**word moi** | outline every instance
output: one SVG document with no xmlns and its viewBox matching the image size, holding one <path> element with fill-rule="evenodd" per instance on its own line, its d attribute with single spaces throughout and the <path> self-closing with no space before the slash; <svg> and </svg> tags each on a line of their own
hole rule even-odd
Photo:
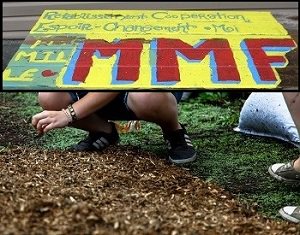
<svg viewBox="0 0 300 235">
<path fill-rule="evenodd" d="M 241 80 L 233 52 L 227 39 L 210 39 L 202 40 L 194 46 L 188 44 L 179 39 L 165 39 L 161 38 L 150 41 L 150 61 L 153 84 L 174 84 L 180 81 L 180 71 L 178 61 L 179 56 L 189 63 L 201 62 L 208 54 L 210 58 L 210 65 L 212 72 L 212 81 L 215 83 L 239 83 Z M 93 63 L 93 56 L 100 58 L 108 58 L 114 55 L 118 56 L 114 67 L 113 65 L 112 77 L 113 84 L 118 84 L 126 82 L 134 82 L 138 80 L 140 68 L 140 59 L 143 48 L 143 40 L 124 39 L 117 42 L 110 43 L 103 40 L 86 40 L 83 44 L 82 48 L 75 57 L 77 58 L 72 76 L 72 81 L 85 82 Z M 269 83 L 273 85 L 278 80 L 273 67 L 284 67 L 288 64 L 284 54 L 296 47 L 295 42 L 291 39 L 244 39 L 241 44 L 241 48 L 247 58 L 248 66 L 257 84 Z M 199 71 L 199 78 L 201 78 L 201 71 Z M 271 51 L 271 55 L 266 54 Z"/>
</svg>

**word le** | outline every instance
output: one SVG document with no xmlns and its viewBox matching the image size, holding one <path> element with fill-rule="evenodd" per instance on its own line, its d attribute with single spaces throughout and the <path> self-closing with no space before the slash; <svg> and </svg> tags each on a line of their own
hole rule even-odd
<svg viewBox="0 0 300 235">
<path fill-rule="evenodd" d="M 168 39 L 160 38 L 151 41 L 150 48 L 150 57 L 155 59 L 150 60 L 152 71 L 152 78 L 154 78 L 155 84 L 173 84 L 180 81 L 180 74 L 178 60 L 178 56 L 189 62 L 201 62 L 208 54 L 210 58 L 210 65 L 212 72 L 212 80 L 216 83 L 240 83 L 240 75 L 228 40 L 224 39 L 212 39 L 202 40 L 194 46 L 188 44 L 179 39 Z M 72 76 L 72 81 L 85 82 L 93 63 L 93 56 L 100 58 L 109 58 L 116 54 L 117 58 L 113 73 L 113 83 L 124 82 L 134 82 L 138 80 L 140 68 L 140 59 L 143 48 L 143 40 L 123 39 L 119 41 L 110 43 L 103 40 L 86 40 L 83 44 L 82 48 L 77 53 L 78 58 L 75 62 L 75 67 Z M 274 55 L 274 52 L 287 52 L 296 47 L 295 42 L 291 39 L 286 39 L 246 39 L 242 41 L 241 47 L 247 58 L 249 68 L 254 78 L 257 83 L 274 83 L 278 80 L 272 67 L 281 67 L 288 64 L 284 55 Z M 273 51 L 272 55 L 267 54 L 268 51 Z"/>
</svg>

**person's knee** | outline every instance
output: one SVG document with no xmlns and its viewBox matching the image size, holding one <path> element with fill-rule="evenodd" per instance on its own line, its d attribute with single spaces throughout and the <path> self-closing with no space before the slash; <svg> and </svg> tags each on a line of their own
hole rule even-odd
<svg viewBox="0 0 300 235">
<path fill-rule="evenodd" d="M 56 110 L 58 109 L 58 105 L 56 101 L 55 93 L 44 92 L 40 92 L 38 95 L 38 101 L 41 107 L 45 110 Z"/>
<path fill-rule="evenodd" d="M 46 92 L 39 92 L 38 97 L 38 101 L 41 107 L 45 110 L 60 110 L 67 107 L 68 105 L 71 101 L 71 99 L 68 93 L 64 93 Z"/>
<path fill-rule="evenodd" d="M 145 118 L 150 117 L 154 115 L 158 115 L 162 114 L 167 113 L 171 115 L 176 115 L 177 113 L 177 103 L 175 98 L 171 93 L 167 92 L 151 92 L 147 93 L 133 93 L 128 97 L 130 104 L 131 102 L 132 109 L 139 118 Z"/>
</svg>

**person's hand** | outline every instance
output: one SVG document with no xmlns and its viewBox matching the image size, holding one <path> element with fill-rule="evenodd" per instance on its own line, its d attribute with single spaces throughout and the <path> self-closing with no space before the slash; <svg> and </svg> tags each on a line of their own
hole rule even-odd
<svg viewBox="0 0 300 235">
<path fill-rule="evenodd" d="M 65 113 L 62 111 L 44 111 L 42 112 L 37 114 L 32 117 L 32 124 L 37 131 L 39 135 L 42 135 L 53 129 L 58 128 L 62 128 L 68 125 L 69 124 L 69 120 Z"/>
</svg>

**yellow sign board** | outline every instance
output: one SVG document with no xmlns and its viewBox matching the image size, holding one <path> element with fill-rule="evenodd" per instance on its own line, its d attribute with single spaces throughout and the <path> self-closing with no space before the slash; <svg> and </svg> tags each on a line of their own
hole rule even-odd
<svg viewBox="0 0 300 235">
<path fill-rule="evenodd" d="M 268 12 L 234 11 L 168 11 L 162 10 L 152 11 L 100 10 L 47 10 L 42 15 L 3 73 L 3 79 L 4 89 L 91 89 L 95 90 L 106 89 L 190 89 L 206 89 L 277 88 L 281 80 L 275 68 L 285 68 L 288 64 L 286 54 L 298 46 L 281 24 Z"/>
</svg>

